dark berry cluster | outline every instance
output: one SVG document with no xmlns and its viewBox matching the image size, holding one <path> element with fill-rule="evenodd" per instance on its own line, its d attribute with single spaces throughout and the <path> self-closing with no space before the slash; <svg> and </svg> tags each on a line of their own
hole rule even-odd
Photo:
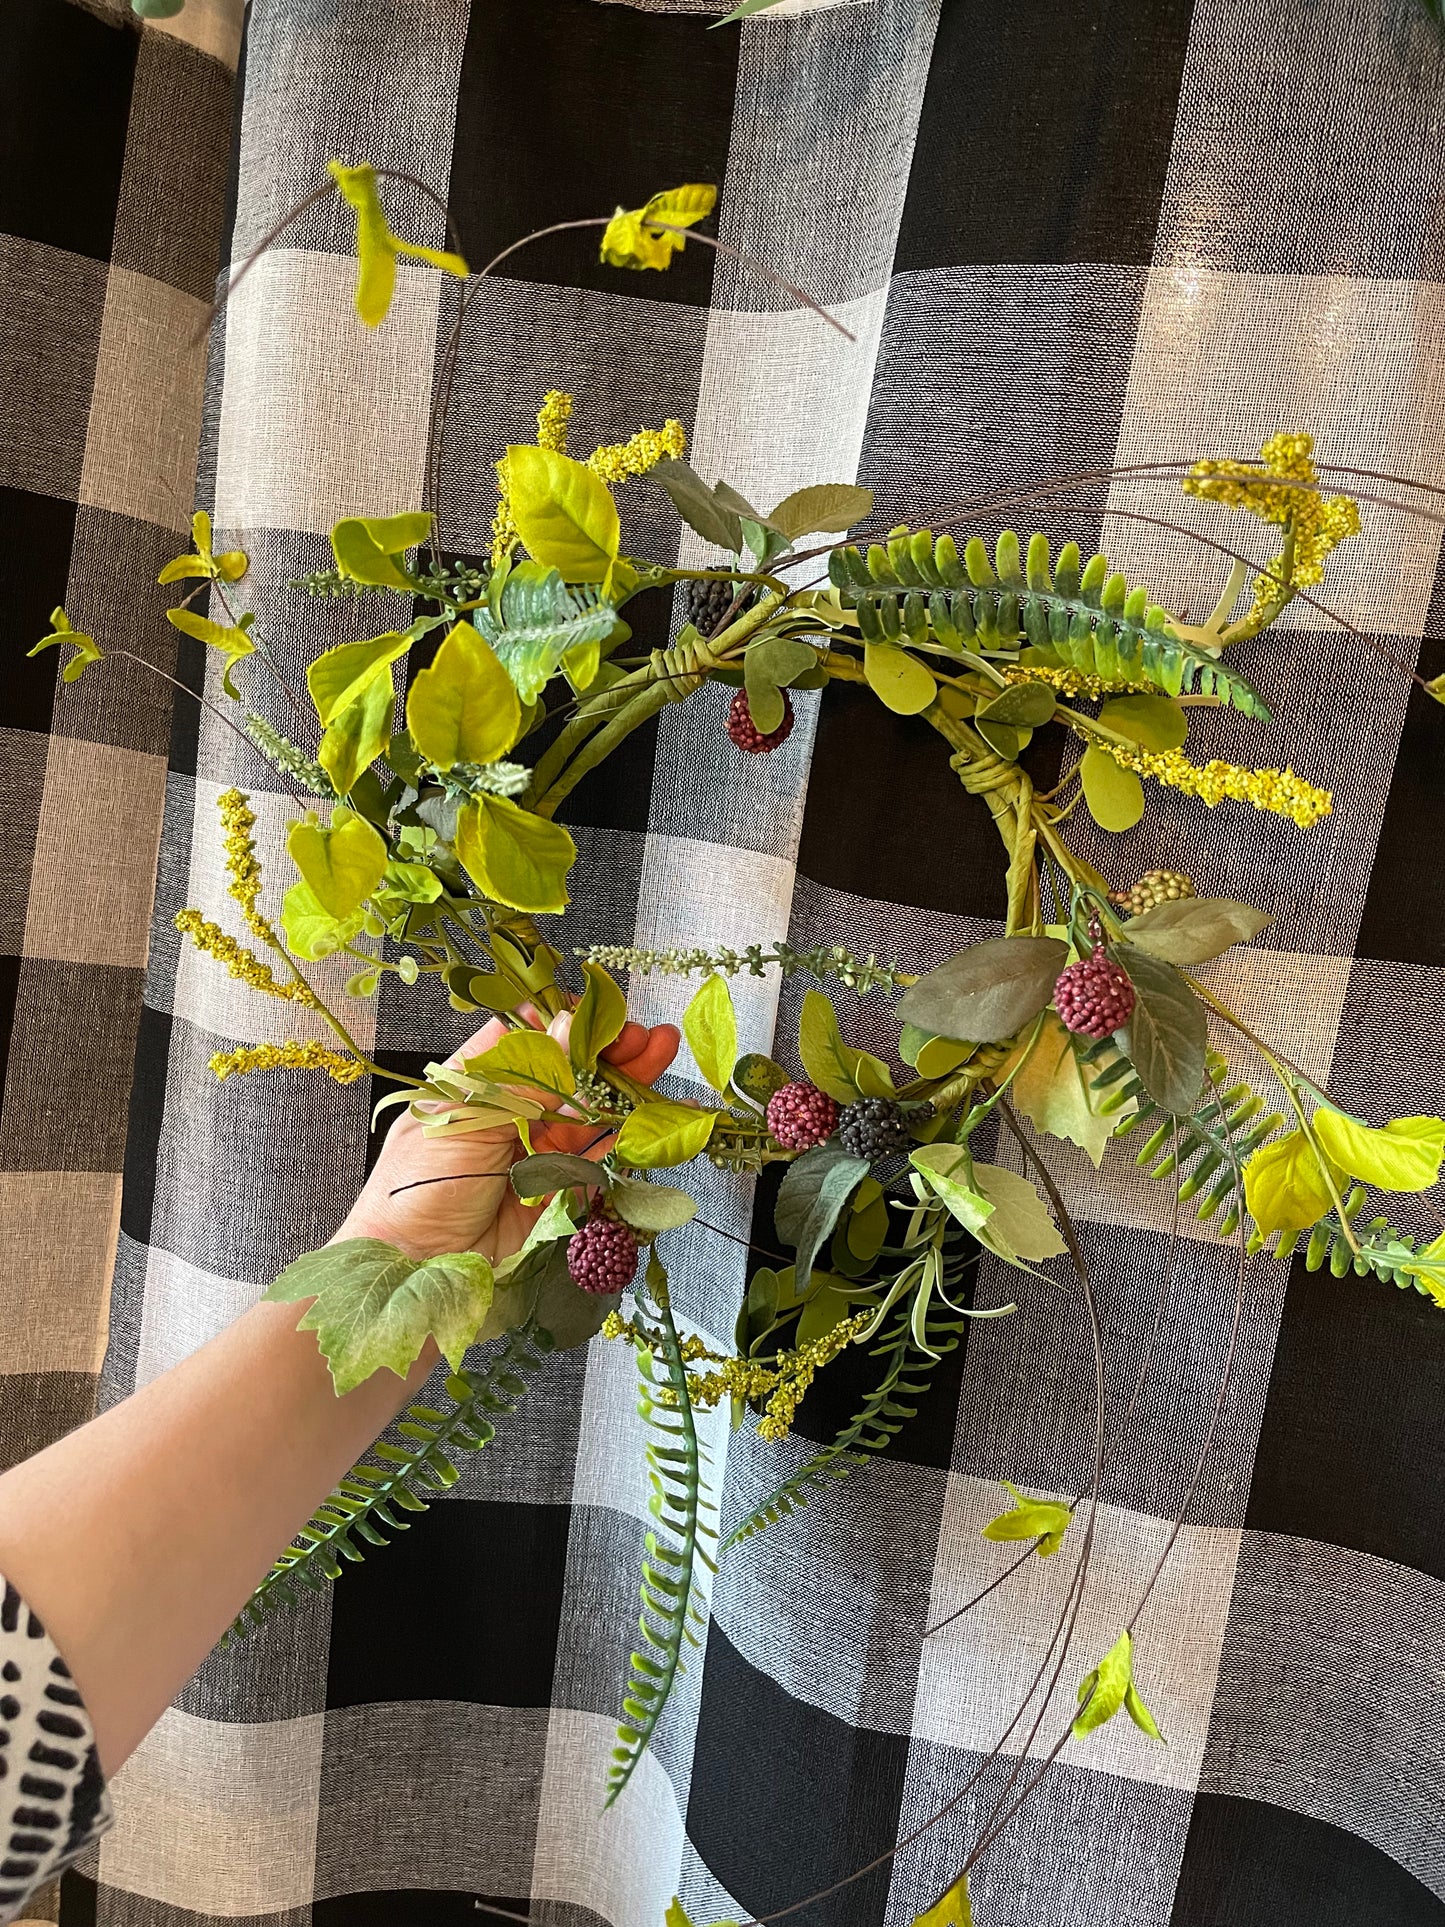
<svg viewBox="0 0 1445 1927">
<path fill-rule="evenodd" d="M 1063 970 L 1055 985 L 1055 1003 L 1061 1022 L 1071 1031 L 1102 1040 L 1112 1035 L 1127 1022 L 1135 1006 L 1135 990 L 1123 968 L 1111 961 L 1100 943 L 1089 956 Z"/>
<path fill-rule="evenodd" d="M 570 1276 L 581 1289 L 599 1294 L 614 1295 L 623 1291 L 631 1281 L 636 1269 L 639 1248 L 633 1232 L 624 1224 L 599 1212 L 590 1217 L 568 1242 L 567 1263 Z"/>
<path fill-rule="evenodd" d="M 838 1138 L 850 1155 L 874 1161 L 904 1150 L 912 1143 L 910 1126 L 932 1116 L 932 1106 L 928 1104 L 911 1106 L 908 1110 L 891 1099 L 866 1097 L 855 1100 L 841 1111 L 838 1126 Z"/>
<path fill-rule="evenodd" d="M 766 1107 L 766 1119 L 769 1131 L 777 1143 L 785 1149 L 803 1151 L 813 1148 L 829 1138 L 838 1122 L 839 1108 L 835 1100 L 810 1083 L 798 1081 L 786 1084 L 773 1094 Z"/>
<path fill-rule="evenodd" d="M 754 754 L 769 752 L 779 746 L 792 731 L 795 719 L 790 697 L 786 691 L 782 692 L 784 708 L 783 720 L 775 730 L 765 734 L 758 730 L 752 718 L 745 690 L 739 690 L 733 698 L 728 714 L 727 733 L 737 747 L 747 753 Z"/>
<path fill-rule="evenodd" d="M 743 585 L 724 580 L 694 580 L 688 583 L 685 604 L 685 618 L 705 637 L 710 636 L 726 616 Z M 756 589 L 748 586 L 734 614 L 739 614 L 756 599 Z"/>
</svg>

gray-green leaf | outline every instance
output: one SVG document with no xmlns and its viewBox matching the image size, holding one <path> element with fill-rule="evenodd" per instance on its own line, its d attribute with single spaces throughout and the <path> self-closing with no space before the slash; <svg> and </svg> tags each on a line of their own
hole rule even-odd
<svg viewBox="0 0 1445 1927">
<path fill-rule="evenodd" d="M 668 493 L 681 519 L 705 540 L 734 554 L 742 552 L 743 538 L 739 514 L 711 491 L 687 462 L 666 457 L 650 470 L 647 479 Z"/>
<path fill-rule="evenodd" d="M 924 976 L 905 993 L 898 1006 L 898 1017 L 935 1035 L 978 1043 L 1002 1042 L 1010 1038 L 1049 1004 L 1059 975 L 1068 961 L 1068 945 L 1055 938 L 1019 936 L 978 942 Z"/>
<path fill-rule="evenodd" d="M 1248 904 L 1233 900 L 1189 898 L 1159 902 L 1125 924 L 1126 941 L 1173 965 L 1189 965 L 1212 959 L 1237 943 L 1249 941 L 1269 924 L 1272 916 Z"/>
<path fill-rule="evenodd" d="M 1109 954 L 1128 974 L 1137 998 L 1127 1026 L 1117 1035 L 1149 1096 L 1163 1109 L 1177 1115 L 1188 1115 L 1196 1107 L 1204 1081 L 1208 1031 L 1204 1007 L 1172 965 L 1129 943 L 1111 946 Z"/>
<path fill-rule="evenodd" d="M 696 1204 L 692 1197 L 680 1188 L 619 1175 L 610 1180 L 608 1201 L 625 1223 L 636 1232 L 647 1237 L 685 1225 L 696 1213 Z"/>
<path fill-rule="evenodd" d="M 800 1292 L 806 1287 L 817 1253 L 833 1229 L 849 1196 L 869 1171 L 868 1161 L 851 1156 L 839 1145 L 830 1141 L 805 1153 L 790 1166 L 782 1182 L 774 1210 L 774 1219 L 779 1235 L 796 1249 L 795 1288 Z"/>
</svg>

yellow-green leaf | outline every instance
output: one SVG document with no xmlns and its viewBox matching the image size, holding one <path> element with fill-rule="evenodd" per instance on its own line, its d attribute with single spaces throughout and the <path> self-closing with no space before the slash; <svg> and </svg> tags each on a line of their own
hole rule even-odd
<svg viewBox="0 0 1445 1927">
<path fill-rule="evenodd" d="M 936 693 L 935 678 L 924 665 L 895 643 L 864 641 L 864 669 L 867 682 L 882 703 L 893 712 L 905 716 L 917 714 L 928 707 Z"/>
<path fill-rule="evenodd" d="M 1009 1262 L 1038 1261 L 1063 1254 L 1068 1249 L 1042 1196 L 1030 1179 L 1005 1168 L 984 1163 L 974 1164 L 973 1187 L 995 1208 L 978 1234 L 982 1243 Z"/>
<path fill-rule="evenodd" d="M 489 644 L 469 622 L 458 622 L 439 647 L 432 664 L 416 677 L 407 701 L 407 727 L 417 752 L 441 771 L 459 762 L 485 764 L 499 760 L 514 745 L 521 727 L 521 708 L 515 685 Z"/>
<path fill-rule="evenodd" d="M 1331 1191 L 1317 1155 L 1302 1129 L 1296 1129 L 1281 1138 L 1258 1148 L 1243 1166 L 1246 1203 L 1262 1234 L 1297 1231 L 1312 1227 L 1332 1206 Z"/>
<path fill-rule="evenodd" d="M 525 1029 L 511 1032 L 485 1053 L 465 1062 L 467 1074 L 479 1074 L 497 1083 L 525 1082 L 560 1096 L 570 1096 L 576 1089 L 576 1080 L 566 1054 L 556 1040 L 544 1032 Z"/>
<path fill-rule="evenodd" d="M 1162 695 L 1133 694 L 1108 701 L 1099 712 L 1098 722 L 1106 728 L 1151 751 L 1166 751 L 1182 748 L 1188 733 L 1188 721 L 1184 710 L 1174 699 Z"/>
<path fill-rule="evenodd" d="M 398 632 L 388 632 L 380 636 L 335 646 L 316 658 L 307 668 L 307 684 L 321 724 L 328 725 L 347 707 L 361 698 L 374 680 L 382 676 L 411 647 L 411 638 Z"/>
<path fill-rule="evenodd" d="M 1126 1629 L 1097 1668 L 1093 1669 L 1080 1684 L 1078 1696 L 1080 1702 L 1088 1701 L 1072 1724 L 1075 1737 L 1083 1737 L 1111 1719 L 1122 1708 L 1132 1677 L 1132 1638 Z"/>
<path fill-rule="evenodd" d="M 211 647 L 215 648 L 227 658 L 227 666 L 222 679 L 226 694 L 239 701 L 239 693 L 231 678 L 236 662 L 254 652 L 254 645 L 248 633 L 252 619 L 250 615 L 244 615 L 236 626 L 222 624 L 189 609 L 180 608 L 166 610 L 166 617 L 174 627 Z"/>
<path fill-rule="evenodd" d="M 605 265 L 635 269 L 666 269 L 674 253 L 682 250 L 686 237 L 647 225 L 651 222 L 666 222 L 669 228 L 692 226 L 712 212 L 718 191 L 712 185 L 690 184 L 653 196 L 643 209 L 627 210 L 619 208 L 605 229 L 600 246 L 600 258 Z"/>
<path fill-rule="evenodd" d="M 834 1008 L 827 996 L 811 989 L 805 995 L 800 1018 L 799 1053 L 808 1076 L 814 1085 L 840 1104 L 850 1104 L 861 1094 L 855 1071 L 856 1054 L 842 1040 Z"/>
<path fill-rule="evenodd" d="M 530 555 L 541 564 L 555 568 L 567 582 L 598 582 L 604 579 L 619 551 L 620 527 L 616 505 L 606 485 L 585 465 L 553 450 L 528 445 L 508 447 L 504 460 L 509 503 L 519 534 Z"/>
<path fill-rule="evenodd" d="M 1079 767 L 1085 801 L 1090 813 L 1102 829 L 1117 833 L 1133 828 L 1143 816 L 1145 805 L 1143 788 L 1137 773 L 1121 766 L 1100 747 L 1092 745 L 1084 751 Z"/>
<path fill-rule="evenodd" d="M 288 949 L 306 961 L 318 961 L 333 954 L 360 932 L 364 921 L 364 914 L 358 909 L 345 919 L 336 919 L 323 907 L 308 883 L 302 880 L 288 887 L 283 899 L 282 922 Z"/>
<path fill-rule="evenodd" d="M 595 1070 L 600 1053 L 620 1035 L 626 1021 L 625 995 L 610 974 L 601 965 L 584 961 L 582 968 L 586 982 L 583 994 L 573 1014 L 569 1037 L 569 1051 L 573 1065 L 590 1072 Z"/>
<path fill-rule="evenodd" d="M 700 1154 L 710 1139 L 720 1111 L 702 1110 L 667 1100 L 655 1099 L 640 1105 L 625 1118 L 616 1142 L 616 1155 L 622 1163 L 640 1168 L 653 1168 L 683 1164 Z"/>
<path fill-rule="evenodd" d="M 967 1873 L 963 1872 L 932 1907 L 915 1917 L 913 1927 L 973 1927 L 973 1923 Z"/>
<path fill-rule="evenodd" d="M 409 591 L 415 584 L 395 558 L 427 540 L 434 518 L 427 512 L 406 512 L 389 517 L 345 518 L 334 524 L 330 540 L 339 573 L 368 586 L 385 586 Z"/>
<path fill-rule="evenodd" d="M 1340 1112 L 1322 1108 L 1313 1115 L 1313 1129 L 1325 1153 L 1339 1168 L 1384 1191 L 1417 1192 L 1428 1190 L 1438 1181 L 1441 1162 L 1445 1154 L 1445 1120 L 1427 1115 L 1396 1118 L 1381 1128 L 1371 1128 Z"/>
<path fill-rule="evenodd" d="M 327 166 L 343 199 L 354 209 L 357 219 L 357 249 L 359 269 L 356 297 L 357 314 L 368 327 L 375 327 L 385 318 L 394 295 L 397 253 L 422 259 L 437 268 L 464 280 L 470 270 L 461 255 L 403 241 L 390 231 L 380 200 L 375 170 L 369 163 L 349 167 L 334 159 Z"/>
<path fill-rule="evenodd" d="M 569 902 L 565 878 L 578 852 L 569 831 L 502 798 L 483 795 L 474 797 L 459 813 L 456 846 L 460 861 L 486 896 L 509 907 L 528 912 L 560 912 Z"/>
<path fill-rule="evenodd" d="M 1073 1516 L 1069 1506 L 1060 1502 L 1028 1498 L 1008 1481 L 1000 1481 L 1015 1501 L 1011 1509 L 999 1515 L 982 1528 L 982 1536 L 996 1543 L 1039 1539 L 1039 1557 L 1048 1557 L 1058 1550 Z"/>
<path fill-rule="evenodd" d="M 706 979 L 690 1002 L 683 1016 L 682 1027 L 697 1066 L 707 1083 L 720 1093 L 725 1092 L 738 1058 L 737 1026 L 730 989 L 725 977 L 715 972 Z"/>
<path fill-rule="evenodd" d="M 1093 1107 L 1089 1089 L 1069 1034 L 1053 1010 L 1045 1012 L 1041 1029 L 1031 1050 L 1024 1043 L 1014 1055 L 1024 1059 L 1009 1085 L 1010 1102 L 1042 1132 L 1076 1143 L 1096 1167 L 1101 1164 L 1105 1148 L 1121 1113 L 1101 1117 Z M 928 1075 L 921 1052 L 917 1067 L 921 1075 Z M 999 1071 L 1006 1074 L 1014 1058 Z"/>
<path fill-rule="evenodd" d="M 385 841 L 369 822 L 340 804 L 333 811 L 329 829 L 312 820 L 291 824 L 287 840 L 288 852 L 323 910 L 339 920 L 349 919 L 380 882 L 386 870 L 387 854 Z"/>
<path fill-rule="evenodd" d="M 1166 1744 L 1154 1718 L 1139 1692 L 1136 1683 L 1131 1679 L 1125 1695 L 1125 1709 L 1133 1723 L 1149 1737 Z"/>
<path fill-rule="evenodd" d="M 360 698 L 343 708 L 323 732 L 316 755 L 338 795 L 346 797 L 360 776 L 384 751 L 390 739 L 394 700 L 390 675 L 378 675 L 366 686 Z"/>
<path fill-rule="evenodd" d="M 952 1216 L 978 1237 L 994 1210 L 993 1204 L 974 1188 L 972 1181 L 972 1161 L 966 1146 L 955 1144 L 927 1144 L 910 1153 L 910 1161 L 945 1205 Z"/>
<path fill-rule="evenodd" d="M 34 657 L 48 647 L 69 644 L 74 650 L 61 669 L 61 679 L 68 684 L 76 681 L 86 667 L 92 662 L 100 660 L 103 653 L 91 636 L 73 629 L 62 607 L 57 607 L 51 614 L 51 632 L 27 652 L 28 657 Z"/>
</svg>

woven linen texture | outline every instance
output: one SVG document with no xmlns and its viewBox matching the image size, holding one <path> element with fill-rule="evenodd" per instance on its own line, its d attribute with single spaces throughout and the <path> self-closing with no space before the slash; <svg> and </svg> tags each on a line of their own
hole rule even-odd
<svg viewBox="0 0 1445 1927">
<path fill-rule="evenodd" d="M 1401 0 L 798 1 L 716 34 L 709 5 L 617 0 L 252 0 L 237 108 L 228 258 L 237 262 L 336 155 L 409 170 L 446 196 L 474 261 L 538 224 L 604 212 L 681 179 L 720 183 L 719 231 L 835 304 L 852 344 L 728 261 L 691 247 L 667 276 L 622 278 L 563 236 L 476 288 L 464 336 L 440 501 L 448 548 L 484 553 L 494 499 L 490 463 L 554 385 L 576 392 L 579 447 L 677 415 L 699 468 L 757 496 L 854 476 L 879 491 L 877 529 L 1002 485 L 1199 452 L 1247 455 L 1276 427 L 1315 429 L 1323 457 L 1440 480 L 1445 452 L 1445 59 L 1428 23 Z M 1037 1562 L 944 1634 L 923 1631 L 994 1577 L 1007 1554 L 977 1537 L 1003 1478 L 1065 1495 L 1086 1480 L 1093 1424 L 1087 1334 L 1074 1292 L 982 1266 L 974 1303 L 1020 1309 L 973 1331 L 888 1455 L 723 1564 L 708 1640 L 625 1799 L 599 1812 L 647 1514 L 627 1351 L 600 1344 L 559 1358 L 450 1495 L 333 1590 L 207 1664 L 116 1783 L 117 1828 L 65 1887 L 63 1920 L 117 1927 L 427 1927 L 476 1919 L 477 1898 L 555 1923 L 654 1927 L 675 1890 L 699 1919 L 767 1914 L 883 1853 L 965 1782 L 1006 1722 L 1066 1579 Z M 1021 1822 L 976 1870 L 975 1914 L 994 1927 L 1414 1927 L 1445 1922 L 1441 1803 L 1445 1321 L 1416 1295 L 1260 1263 L 1251 1270 L 1233 1389 L 1187 1525 L 1140 1631 L 1142 1677 L 1169 1748 L 1118 1722 L 1067 1750 Z M 28 1335 L 21 1451 L 90 1409 L 114 1210 L 122 1211 L 103 1397 L 122 1397 L 226 1325 L 289 1259 L 332 1233 L 366 1168 L 371 1093 L 292 1076 L 213 1084 L 212 1051 L 277 1035 L 277 1008 L 181 949 L 170 918 L 186 902 L 227 921 L 214 800 L 233 781 L 254 793 L 264 853 L 277 854 L 294 801 L 207 714 L 161 702 L 120 665 L 37 712 L 17 674 L 7 897 L 16 1014 L 0 1136 L 3 1221 L 18 1253 L 63 1197 L 76 1250 L 48 1289 L 12 1260 L 6 1330 Z M 286 584 L 325 562 L 336 516 L 417 506 L 432 392 L 457 290 L 414 266 L 375 336 L 356 327 L 346 218 L 322 202 L 253 273 L 213 334 L 208 377 L 127 351 L 203 305 L 211 284 L 154 209 L 168 178 L 161 130 L 134 185 L 164 272 L 89 208 L 69 242 L 44 227 L 55 196 L 14 220 L 5 299 L 27 322 L 50 404 L 0 383 L 16 498 L 91 597 L 71 614 L 161 648 L 143 587 L 190 507 L 183 451 L 154 441 L 184 391 L 201 415 L 199 498 L 253 561 L 250 602 L 289 675 L 329 643 L 391 626 L 394 603 L 313 603 Z M 1080 844 L 1119 883 L 1160 862 L 1276 912 L 1260 942 L 1211 968 L 1267 1037 L 1362 1115 L 1441 1108 L 1445 881 L 1421 851 L 1445 799 L 1439 716 L 1374 651 L 1445 669 L 1445 599 L 1433 529 L 1372 509 L 1327 587 L 1359 638 L 1302 611 L 1239 657 L 1287 731 L 1277 752 L 1228 711 L 1196 722 L 1202 753 L 1294 763 L 1337 798 L 1317 829 L 1156 792 L 1138 833 Z M 724 690 L 669 709 L 568 801 L 582 855 L 559 943 L 847 942 L 926 966 L 1002 924 L 1002 859 L 985 812 L 961 795 L 930 733 L 847 688 L 802 698 L 788 744 L 741 767 L 723 732 Z M 1078 1670 L 1111 1642 L 1188 1488 L 1230 1337 L 1234 1256 L 1186 1215 L 1172 1260 L 1170 1203 L 1115 1151 L 1102 1171 L 1054 1151 L 1097 1280 L 1120 1445 L 1112 1457 Z M 1159 490 L 1118 480 L 1032 518 L 1109 552 L 1175 606 L 1209 596 L 1194 549 L 1127 517 L 1142 508 L 1232 540 L 1242 531 Z M 1005 1755 L 948 1823 L 799 1922 L 901 1927 L 940 1890 L 1014 1760 Z M 725 1339 L 747 1271 L 744 1248 L 695 1226 L 676 1239 L 675 1290 L 688 1323 Z M 443 1002 L 383 994 L 356 1023 L 383 1063 L 415 1067 L 468 1028 Z M 715 1416 L 708 1435 L 734 1517 L 776 1478 L 780 1454 Z M 69 801 L 97 758 L 140 822 L 88 861 Z M 789 1054 L 802 986 L 738 980 L 744 1047 Z M 704 1218 L 768 1245 L 768 1191 L 704 1171 Z M 634 482 L 621 497 L 629 546 L 677 542 L 660 495 Z M 861 1381 L 842 1360 L 803 1413 L 810 1437 L 850 1410 Z M 630 987 L 638 1015 L 675 1018 L 686 991 L 657 977 Z M 31 565 L 7 593 L 24 636 L 50 606 Z M 398 188 L 396 226 L 440 244 L 436 211 Z M 61 861 L 109 906 L 76 933 Z M 1158 1318 L 1160 1355 L 1126 1428 L 1122 1412 Z M 854 1043 L 886 1042 L 881 1008 L 845 1013 Z M 639 604 L 643 645 L 665 642 L 667 609 Z M 124 1195 L 115 1184 L 138 1021 Z M 211 167 L 231 130 L 221 107 L 204 121 Z M 144 921 L 157 828 L 161 853 L 148 952 Z M 127 119 L 98 80 L 95 126 Z"/>
</svg>

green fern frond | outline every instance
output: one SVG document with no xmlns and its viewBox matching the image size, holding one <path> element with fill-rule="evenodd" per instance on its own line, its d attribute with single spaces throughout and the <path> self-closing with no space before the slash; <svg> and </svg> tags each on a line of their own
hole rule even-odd
<svg viewBox="0 0 1445 1927">
<path fill-rule="evenodd" d="M 1251 717 L 1268 720 L 1269 713 L 1259 693 L 1231 667 L 1173 632 L 1171 614 L 1151 602 L 1147 589 L 1131 588 L 1100 553 L 1084 565 L 1077 544 L 1066 544 L 1052 568 L 1047 538 L 1038 532 L 1029 538 L 1026 566 L 1014 530 L 999 535 L 992 564 L 980 538 L 971 539 L 961 558 L 950 535 L 902 529 L 864 555 L 855 544 L 836 549 L 830 558 L 830 576 L 845 607 L 856 610 L 864 639 L 922 642 L 930 636 L 947 647 L 1013 648 L 1027 642 L 1021 664 L 1072 670 L 1112 683 L 1145 684 L 1171 696 L 1192 692 L 1217 696 Z"/>
<path fill-rule="evenodd" d="M 1344 1201 L 1344 1214 L 1352 1224 L 1359 1250 L 1352 1252 L 1337 1218 L 1331 1215 L 1320 1220 L 1311 1230 L 1303 1256 L 1306 1268 L 1315 1273 L 1327 1264 L 1334 1277 L 1343 1278 L 1351 1269 L 1360 1277 L 1372 1275 L 1403 1290 L 1412 1288 L 1445 1310 L 1445 1252 L 1432 1248 L 1441 1241 L 1417 1242 L 1399 1232 L 1382 1216 L 1362 1225 L 1357 1222 L 1367 1193 L 1356 1185 Z M 1280 1238 L 1275 1255 L 1288 1260 L 1297 1251 L 1300 1233 Z"/>
<path fill-rule="evenodd" d="M 831 1481 L 843 1480 L 855 1466 L 866 1463 L 869 1454 L 881 1451 L 917 1411 L 917 1402 L 926 1394 L 930 1373 L 943 1354 L 955 1348 L 965 1327 L 962 1320 L 929 1319 L 927 1336 L 939 1359 L 911 1348 L 911 1306 L 905 1302 L 890 1330 L 872 1350 L 874 1356 L 889 1358 L 882 1380 L 833 1442 L 773 1489 L 732 1531 L 723 1546 L 724 1552 L 806 1504 Z"/>
<path fill-rule="evenodd" d="M 704 1603 L 695 1581 L 698 1564 L 717 1570 L 704 1542 L 716 1539 L 716 1525 L 704 1515 L 714 1510 L 703 1486 L 700 1448 L 682 1352 L 661 1267 L 654 1256 L 647 1278 L 659 1310 L 659 1325 L 636 1347 L 640 1377 L 638 1411 L 654 1435 L 646 1446 L 652 1492 L 648 1510 L 672 1537 L 646 1532 L 641 1572 L 639 1629 L 647 1649 L 632 1651 L 622 1705 L 624 1722 L 619 1725 L 608 1774 L 607 1807 L 621 1795 L 648 1746 L 677 1678 L 685 1671 L 682 1646 L 699 1647 L 706 1622 Z"/>
<path fill-rule="evenodd" d="M 511 575 L 501 593 L 497 615 L 485 603 L 473 612 L 476 624 L 508 671 L 524 704 L 535 701 L 570 649 L 581 644 L 607 641 L 622 625 L 613 604 L 603 600 L 596 586 L 564 584 L 557 570 L 529 574 L 525 564 Z"/>
<path fill-rule="evenodd" d="M 416 1404 L 394 1428 L 410 1445 L 380 1440 L 340 1483 L 261 1582 L 221 1643 L 242 1639 L 279 1607 L 295 1605 L 297 1586 L 319 1592 L 342 1575 L 341 1559 L 359 1562 L 365 1557 L 355 1540 L 376 1548 L 390 1543 L 386 1534 L 408 1529 L 408 1521 L 398 1514 L 430 1509 L 427 1496 L 454 1485 L 459 1475 L 453 1454 L 481 1449 L 494 1437 L 493 1417 L 510 1413 L 552 1344 L 549 1335 L 531 1323 L 510 1334 L 502 1350 L 483 1373 L 461 1371 L 448 1378 L 447 1391 L 454 1404 L 449 1414 Z"/>
<path fill-rule="evenodd" d="M 1280 1112 L 1263 1113 L 1264 1101 L 1243 1081 L 1226 1086 L 1231 1070 L 1222 1055 L 1208 1053 L 1206 1096 L 1192 1116 L 1176 1117 L 1161 1110 L 1146 1094 L 1127 1058 L 1115 1056 L 1092 1082 L 1093 1092 L 1105 1094 L 1099 1108 L 1106 1114 L 1119 1110 L 1132 1099 L 1138 1108 L 1115 1127 L 1114 1138 L 1124 1138 L 1152 1120 L 1159 1120 L 1134 1160 L 1156 1181 L 1178 1176 L 1177 1194 L 1181 1202 L 1191 1202 L 1205 1192 L 1197 1208 L 1197 1220 L 1208 1223 L 1224 1206 L 1228 1208 L 1216 1228 L 1225 1237 L 1238 1228 L 1243 1206 L 1238 1172 L 1247 1158 L 1286 1121 Z M 1084 1054 L 1088 1064 L 1113 1052 L 1108 1042 Z"/>
</svg>

